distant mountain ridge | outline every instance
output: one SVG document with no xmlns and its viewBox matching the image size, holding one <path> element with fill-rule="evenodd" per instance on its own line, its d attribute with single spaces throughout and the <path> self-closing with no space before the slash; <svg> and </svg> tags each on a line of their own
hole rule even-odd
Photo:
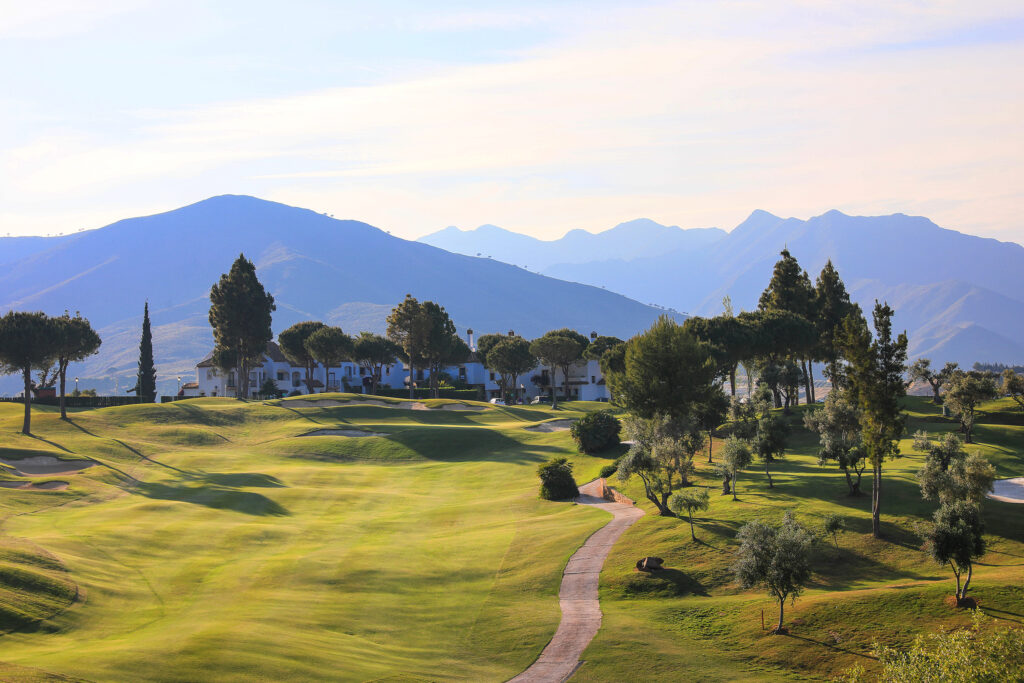
<svg viewBox="0 0 1024 683">
<path fill-rule="evenodd" d="M 242 252 L 256 263 L 258 276 L 277 301 L 274 334 L 298 320 L 317 319 L 340 325 L 348 332 L 383 331 L 386 314 L 408 293 L 443 304 L 461 331 L 470 326 L 480 333 L 512 330 L 530 338 L 558 326 L 627 337 L 649 326 L 662 311 L 596 287 L 556 280 L 494 260 L 453 254 L 429 245 L 400 239 L 360 221 L 338 220 L 307 210 L 245 196 L 225 195 L 161 214 L 123 220 L 104 228 L 40 242 L 25 242 L 18 238 L 0 238 L 0 306 L 0 310 L 42 310 L 51 314 L 79 310 L 100 331 L 104 341 L 101 353 L 70 372 L 87 378 L 119 378 L 122 384 L 133 381 L 143 302 L 149 299 L 157 367 L 163 392 L 176 386 L 174 376 L 191 377 L 194 365 L 213 345 L 207 318 L 210 287 Z"/>
<path fill-rule="evenodd" d="M 456 253 L 488 257 L 537 270 L 543 270 L 561 264 L 581 264 L 613 258 L 627 260 L 677 250 L 695 248 L 715 242 L 727 233 L 717 228 L 698 228 L 684 229 L 677 226 L 665 226 L 645 217 L 620 224 L 610 229 L 596 233 L 580 229 L 571 230 L 557 240 L 542 240 L 487 224 L 472 230 L 461 230 L 454 225 L 422 237 L 418 241 Z"/>
</svg>

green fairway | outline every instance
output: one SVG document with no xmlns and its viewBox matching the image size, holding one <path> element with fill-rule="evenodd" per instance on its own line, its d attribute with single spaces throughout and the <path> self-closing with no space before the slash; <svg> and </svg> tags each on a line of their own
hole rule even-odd
<svg viewBox="0 0 1024 683">
<path fill-rule="evenodd" d="M 543 406 L 442 409 L 451 400 L 360 405 L 353 395 L 261 403 L 214 399 L 76 412 L 65 423 L 45 408 L 34 415 L 34 437 L 20 436 L 20 406 L 0 403 L 0 481 L 24 482 L 10 471 L 22 464 L 90 458 L 98 464 L 85 470 L 34 477 L 37 482 L 67 482 L 69 488 L 53 490 L 4 489 L 0 576 L 0 680 L 38 680 L 56 676 L 93 680 L 505 680 L 531 664 L 560 621 L 557 594 L 562 567 L 587 536 L 610 518 L 596 509 L 538 500 L 537 464 L 553 456 L 570 456 L 580 482 L 590 479 L 622 449 L 603 457 L 577 455 L 567 432 L 526 429 L 536 423 L 575 417 L 602 404 L 571 403 L 555 411 Z M 739 477 L 740 502 L 723 496 L 706 463 L 699 463 L 699 483 L 712 486 L 712 507 L 696 519 L 699 542 L 691 542 L 685 521 L 658 517 L 635 481 L 623 487 L 648 512 L 615 545 L 600 579 L 604 623 L 573 681 L 829 679 L 854 662 L 871 667 L 871 643 L 907 644 L 917 633 L 970 620 L 943 602 L 952 591 L 952 575 L 920 553 L 912 524 L 929 516 L 936 505 L 922 500 L 913 476 L 923 457 L 912 452 L 909 433 L 955 429 L 924 399 L 908 399 L 912 415 L 902 457 L 885 468 L 882 542 L 870 537 L 869 496 L 849 498 L 840 472 L 817 465 L 814 438 L 798 426 L 805 407 L 797 409 L 787 458 L 773 465 L 774 490 L 756 465 Z M 736 530 L 748 519 L 776 518 L 789 508 L 813 528 L 829 510 L 848 517 L 838 545 L 818 544 L 812 586 L 786 613 L 790 636 L 769 636 L 760 629 L 761 609 L 770 625 L 777 607 L 764 593 L 738 590 L 729 571 Z M 989 552 L 975 571 L 972 593 L 990 616 L 1024 623 L 1024 506 L 987 501 Z M 1024 419 L 1006 401 L 987 405 L 974 445 L 995 463 L 1000 477 L 1024 475 Z M 633 570 L 634 561 L 648 554 L 663 557 L 669 569 L 651 577 Z M 323 429 L 384 436 L 308 435 Z"/>
<path fill-rule="evenodd" d="M 0 628 L 0 677 L 43 677 L 45 672 L 92 680 L 429 679 L 501 680 L 520 672 L 540 652 L 558 624 L 557 589 L 564 561 L 608 516 L 600 511 L 537 499 L 536 465 L 554 455 L 573 457 L 580 479 L 591 478 L 609 460 L 575 455 L 565 433 L 534 433 L 523 428 L 532 423 L 596 407 L 578 403 L 568 410 L 490 407 L 477 411 L 443 410 L 431 401 L 427 410 L 372 406 L 291 406 L 289 401 L 245 404 L 231 399 L 199 399 L 167 405 L 137 406 L 74 413 L 66 424 L 42 410 L 33 421 L 35 437 L 18 435 L 20 406 L 0 405 L 1 457 L 15 466 L 24 457 L 93 458 L 99 464 L 79 473 L 48 477 L 71 485 L 60 491 L 3 490 L 4 539 L 0 554 Z M 324 428 L 365 430 L 387 437 L 300 436 Z"/>
</svg>

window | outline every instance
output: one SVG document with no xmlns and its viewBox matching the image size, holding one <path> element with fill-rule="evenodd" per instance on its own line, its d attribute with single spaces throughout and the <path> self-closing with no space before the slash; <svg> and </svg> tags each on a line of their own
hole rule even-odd
<svg viewBox="0 0 1024 683">
<path fill-rule="evenodd" d="M 360 376 L 364 376 L 366 374 L 366 370 L 364 367 L 360 367 L 359 370 L 359 374 Z"/>
<path fill-rule="evenodd" d="M 489 376 L 490 381 L 494 381 L 495 379 L 495 373 L 490 371 Z"/>
<path fill-rule="evenodd" d="M 206 379 L 209 380 L 213 379 L 214 374 L 212 370 L 208 369 L 207 368 L 206 375 Z"/>
<path fill-rule="evenodd" d="M 283 371 L 278 371 L 277 374 L 277 380 L 280 381 L 286 381 L 287 379 L 287 372 Z"/>
<path fill-rule="evenodd" d="M 467 372 L 465 367 L 460 367 L 459 370 L 458 375 L 460 379 L 466 379 Z"/>
<path fill-rule="evenodd" d="M 328 383 L 329 387 L 336 387 L 337 385 L 336 375 L 334 371 L 329 373 Z"/>
<path fill-rule="evenodd" d="M 249 376 L 249 387 L 257 387 L 257 372 L 251 372 Z"/>
<path fill-rule="evenodd" d="M 351 366 L 347 366 L 343 369 L 345 369 L 345 376 L 348 377 L 352 377 L 352 368 Z"/>
<path fill-rule="evenodd" d="M 292 387 L 300 387 L 300 373 L 295 370 L 292 374 Z"/>
<path fill-rule="evenodd" d="M 596 377 L 592 375 L 591 378 L 591 382 L 592 384 L 596 384 Z"/>
<path fill-rule="evenodd" d="M 235 388 L 235 374 L 232 370 L 229 374 L 226 386 L 230 388 Z"/>
</svg>

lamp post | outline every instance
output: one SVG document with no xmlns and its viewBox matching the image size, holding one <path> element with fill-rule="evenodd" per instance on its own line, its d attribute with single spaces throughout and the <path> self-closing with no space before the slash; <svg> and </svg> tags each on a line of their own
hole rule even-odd
<svg viewBox="0 0 1024 683">
<path fill-rule="evenodd" d="M 180 394 L 181 390 L 181 376 L 177 376 L 176 379 L 177 379 L 178 389 L 178 394 Z"/>
<path fill-rule="evenodd" d="M 76 397 L 78 394 L 79 387 L 78 385 L 79 381 L 79 377 L 75 376 L 75 391 Z"/>
</svg>

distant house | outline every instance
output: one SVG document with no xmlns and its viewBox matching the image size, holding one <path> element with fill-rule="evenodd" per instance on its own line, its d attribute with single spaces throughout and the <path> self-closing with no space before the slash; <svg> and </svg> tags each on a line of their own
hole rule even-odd
<svg viewBox="0 0 1024 683">
<path fill-rule="evenodd" d="M 258 392 L 268 378 L 274 381 L 276 388 L 286 394 L 306 394 L 305 369 L 291 364 L 275 342 L 269 342 L 260 364 L 251 368 L 248 380 L 250 394 Z M 485 400 L 500 396 L 499 375 L 483 366 L 477 355 L 472 332 L 466 337 L 472 353 L 466 362 L 443 368 L 444 372 L 454 380 L 461 380 L 470 388 L 479 389 Z M 313 373 L 314 391 L 340 392 L 364 393 L 369 391 L 370 379 L 366 370 L 353 362 L 346 362 L 331 368 L 326 378 L 323 366 L 316 367 Z M 213 362 L 211 353 L 196 365 L 197 382 L 183 385 L 183 392 L 188 386 L 187 396 L 235 396 L 237 383 L 234 370 L 218 369 Z M 581 360 L 570 369 L 568 398 L 578 400 L 608 400 L 609 396 L 598 362 L 594 360 Z M 528 401 L 539 395 L 548 395 L 553 387 L 547 366 L 539 366 L 520 376 L 517 394 L 520 400 Z M 409 369 L 402 361 L 384 368 L 380 387 L 401 389 L 408 387 Z M 417 368 L 413 381 L 419 387 L 428 387 L 430 374 L 427 369 Z M 556 370 L 553 389 L 564 400 L 563 379 Z"/>
</svg>

